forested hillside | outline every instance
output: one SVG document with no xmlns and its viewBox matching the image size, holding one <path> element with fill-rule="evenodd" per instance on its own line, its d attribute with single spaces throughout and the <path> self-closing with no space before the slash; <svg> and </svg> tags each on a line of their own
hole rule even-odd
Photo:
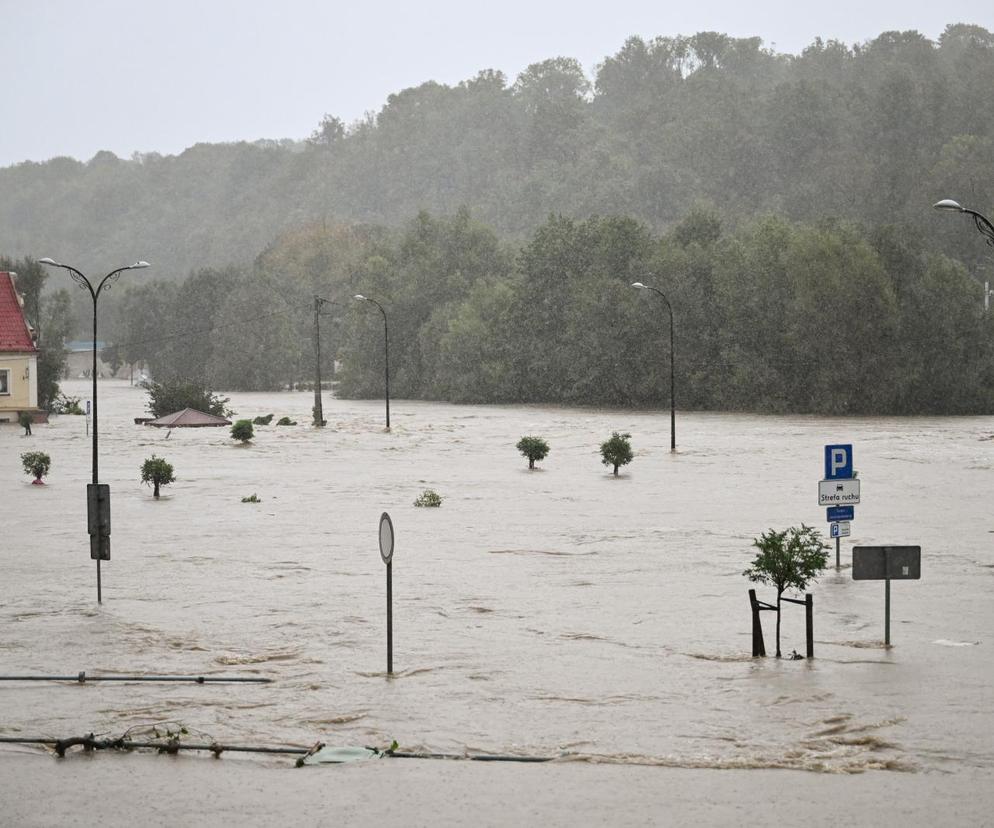
<svg viewBox="0 0 994 828">
<path fill-rule="evenodd" d="M 588 80 L 574 60 L 557 58 L 532 66 L 512 83 L 490 70 L 453 88 L 431 83 L 393 95 L 377 116 L 347 127 L 329 115 L 306 143 L 198 145 L 177 157 L 143 156 L 124 161 L 104 152 L 85 163 L 64 159 L 0 169 L 0 256 L 54 256 L 98 273 L 141 257 L 155 269 L 127 275 L 102 304 L 102 327 L 123 362 L 147 361 L 155 378 L 195 378 L 218 390 L 281 388 L 313 379 L 314 295 L 331 300 L 322 319 L 323 375 L 340 359 L 340 395 L 380 396 L 383 382 L 383 321 L 375 307 L 352 299 L 359 292 L 382 302 L 390 322 L 392 391 L 399 397 L 488 402 L 556 402 L 618 406 L 663 406 L 669 401 L 669 321 L 660 297 L 630 287 L 637 280 L 662 289 L 674 308 L 677 403 L 680 408 L 839 413 L 994 413 L 994 315 L 983 313 L 982 283 L 990 252 L 968 218 L 930 209 L 943 196 L 987 212 L 994 201 L 994 36 L 975 26 L 950 26 L 936 44 L 914 33 L 887 33 L 860 47 L 817 42 L 795 58 L 763 49 L 758 39 L 737 40 L 709 32 L 688 38 L 631 39 Z M 34 273 L 32 261 L 10 262 Z"/>
<path fill-rule="evenodd" d="M 0 251 L 9 256 L 50 255 L 97 269 L 140 257 L 154 263 L 158 273 L 180 278 L 195 268 L 249 263 L 269 239 L 306 221 L 325 220 L 399 225 L 422 209 L 449 214 L 464 205 L 503 236 L 521 239 L 552 212 L 584 218 L 596 214 L 628 214 L 658 232 L 672 225 L 696 202 L 713 204 L 727 221 L 771 211 L 799 221 L 834 216 L 870 223 L 903 222 L 950 253 L 960 253 L 963 227 L 935 221 L 927 207 L 945 194 L 984 208 L 994 202 L 994 36 L 980 27 L 954 24 L 935 43 L 914 32 L 887 32 L 863 46 L 817 41 L 797 57 L 764 49 L 759 38 L 737 39 L 714 33 L 646 41 L 633 37 L 589 78 L 572 58 L 554 58 L 531 66 L 512 82 L 493 69 L 453 87 L 430 82 L 392 95 L 376 116 L 348 126 L 328 115 L 306 143 L 198 145 L 177 156 L 142 155 L 124 160 L 104 151 L 85 163 L 63 158 L 0 169 Z"/>
</svg>

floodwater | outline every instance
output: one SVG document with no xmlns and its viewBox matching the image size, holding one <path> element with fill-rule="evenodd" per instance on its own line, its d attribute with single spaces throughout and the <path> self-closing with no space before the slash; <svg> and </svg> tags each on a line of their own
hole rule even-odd
<svg viewBox="0 0 994 828">
<path fill-rule="evenodd" d="M 716 769 L 754 769 L 785 768 L 821 773 L 918 774 L 917 794 L 926 802 L 932 781 L 959 772 L 988 776 L 994 765 L 994 601 L 994 418 L 830 418 L 678 413 L 678 452 L 669 452 L 669 411 L 644 413 L 540 407 L 465 406 L 394 401 L 391 433 L 383 431 L 383 402 L 325 400 L 326 429 L 309 426 L 313 393 L 232 394 L 237 416 L 290 415 L 300 425 L 258 427 L 251 445 L 235 445 L 225 429 L 154 430 L 132 424 L 144 412 L 145 393 L 123 382 L 106 381 L 100 391 L 100 469 L 112 492 L 112 560 L 103 564 L 103 605 L 96 604 L 95 564 L 89 557 L 84 492 L 90 476 L 90 445 L 84 417 L 60 416 L 26 439 L 15 425 L 0 427 L 0 499 L 5 525 L 0 536 L 0 672 L 6 675 L 157 674 L 263 676 L 271 685 L 0 683 L 0 736 L 63 737 L 91 732 L 115 735 L 168 720 L 227 744 L 388 746 L 394 739 L 406 750 L 564 756 L 562 762 Z M 751 659 L 747 568 L 759 533 L 804 522 L 828 531 L 816 497 L 826 443 L 852 442 L 863 491 L 851 537 L 842 541 L 842 570 L 828 569 L 814 587 L 815 660 Z M 852 544 L 920 544 L 923 578 L 892 583 L 892 649 L 883 647 L 884 584 L 851 580 Z M 379 556 L 377 527 L 381 512 L 390 512 L 397 536 L 393 567 L 394 677 L 386 677 L 385 567 Z M 636 456 L 616 479 L 600 461 L 598 447 L 614 430 L 630 432 Z M 153 453 L 172 462 L 178 479 L 156 501 L 139 481 L 139 466 Z M 20 469 L 19 453 L 44 449 L 53 460 L 46 487 L 33 486 Z M 804 652 L 804 608 L 786 605 L 782 650 Z M 525 433 L 545 437 L 552 449 L 534 472 L 514 448 Z M 412 501 L 427 487 L 443 496 L 440 509 L 415 508 Z M 773 652 L 774 613 L 763 613 L 767 650 Z M 89 384 L 72 380 L 63 389 L 87 398 Z"/>
</svg>

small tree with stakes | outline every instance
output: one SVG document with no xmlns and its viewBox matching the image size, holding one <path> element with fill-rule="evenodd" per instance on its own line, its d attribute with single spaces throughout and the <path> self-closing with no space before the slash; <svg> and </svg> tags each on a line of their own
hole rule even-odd
<svg viewBox="0 0 994 828">
<path fill-rule="evenodd" d="M 828 558 L 828 547 L 824 544 L 818 531 L 812 527 L 803 524 L 778 532 L 772 529 L 753 540 L 753 545 L 760 550 L 750 567 L 742 573 L 751 581 L 773 586 L 777 589 L 776 657 L 781 658 L 780 634 L 781 628 L 781 599 L 785 590 L 792 589 L 803 592 L 826 566 Z"/>
</svg>

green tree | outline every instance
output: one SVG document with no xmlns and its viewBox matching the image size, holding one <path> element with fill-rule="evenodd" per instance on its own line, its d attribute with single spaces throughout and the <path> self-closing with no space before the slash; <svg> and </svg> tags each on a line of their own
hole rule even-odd
<svg viewBox="0 0 994 828">
<path fill-rule="evenodd" d="M 542 438 L 531 436 L 523 436 L 518 442 L 516 446 L 520 453 L 528 459 L 529 465 L 529 469 L 534 469 L 536 461 L 541 461 L 549 454 L 549 447 L 546 441 Z"/>
<path fill-rule="evenodd" d="M 215 394 L 202 384 L 194 381 L 181 381 L 149 382 L 146 386 L 149 396 L 147 407 L 155 418 L 189 408 L 222 417 L 230 416 L 233 412 L 226 406 L 230 399 Z"/>
<path fill-rule="evenodd" d="M 39 339 L 38 374 L 38 403 L 40 408 L 51 410 L 60 392 L 59 380 L 66 374 L 68 364 L 65 343 L 72 335 L 75 325 L 71 296 L 67 290 L 63 288 L 48 295 L 43 299 L 41 307 L 42 320 Z"/>
<path fill-rule="evenodd" d="M 33 482 L 34 485 L 43 485 L 42 478 L 49 473 L 51 462 L 49 454 L 40 452 L 26 452 L 21 455 L 22 464 L 25 472 L 35 478 Z"/>
<path fill-rule="evenodd" d="M 247 419 L 243 419 L 235 421 L 231 428 L 231 437 L 242 442 L 243 445 L 248 443 L 254 436 L 254 431 L 252 421 Z"/>
<path fill-rule="evenodd" d="M 146 459 L 141 468 L 141 481 L 146 484 L 151 483 L 153 487 L 153 495 L 157 500 L 160 495 L 160 487 L 175 482 L 174 470 L 172 465 L 164 459 L 158 457 L 153 454 L 151 458 Z"/>
<path fill-rule="evenodd" d="M 817 530 L 803 524 L 779 532 L 771 529 L 753 541 L 753 545 L 760 550 L 750 566 L 742 573 L 751 581 L 773 586 L 777 591 L 776 656 L 781 657 L 780 635 L 781 627 L 781 600 L 784 590 L 791 589 L 803 592 L 825 567 L 828 559 L 828 549 Z"/>
<path fill-rule="evenodd" d="M 613 474 L 617 477 L 619 467 L 630 463 L 634 457 L 630 441 L 631 435 L 626 433 L 613 432 L 612 437 L 601 445 L 600 449 L 603 465 L 613 466 Z"/>
</svg>

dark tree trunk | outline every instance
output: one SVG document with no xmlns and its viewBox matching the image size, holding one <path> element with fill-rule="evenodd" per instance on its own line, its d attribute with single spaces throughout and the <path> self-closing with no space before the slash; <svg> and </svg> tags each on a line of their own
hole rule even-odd
<svg viewBox="0 0 994 828">
<path fill-rule="evenodd" d="M 534 469 L 534 459 L 530 458 L 529 459 L 529 469 Z"/>
<path fill-rule="evenodd" d="M 618 473 L 619 465 L 615 463 L 613 472 L 614 476 L 618 476 Z"/>
<path fill-rule="evenodd" d="M 153 485 L 154 489 L 153 494 L 154 498 L 159 498 L 160 494 L 160 482 L 157 478 L 153 480 Z"/>
</svg>

